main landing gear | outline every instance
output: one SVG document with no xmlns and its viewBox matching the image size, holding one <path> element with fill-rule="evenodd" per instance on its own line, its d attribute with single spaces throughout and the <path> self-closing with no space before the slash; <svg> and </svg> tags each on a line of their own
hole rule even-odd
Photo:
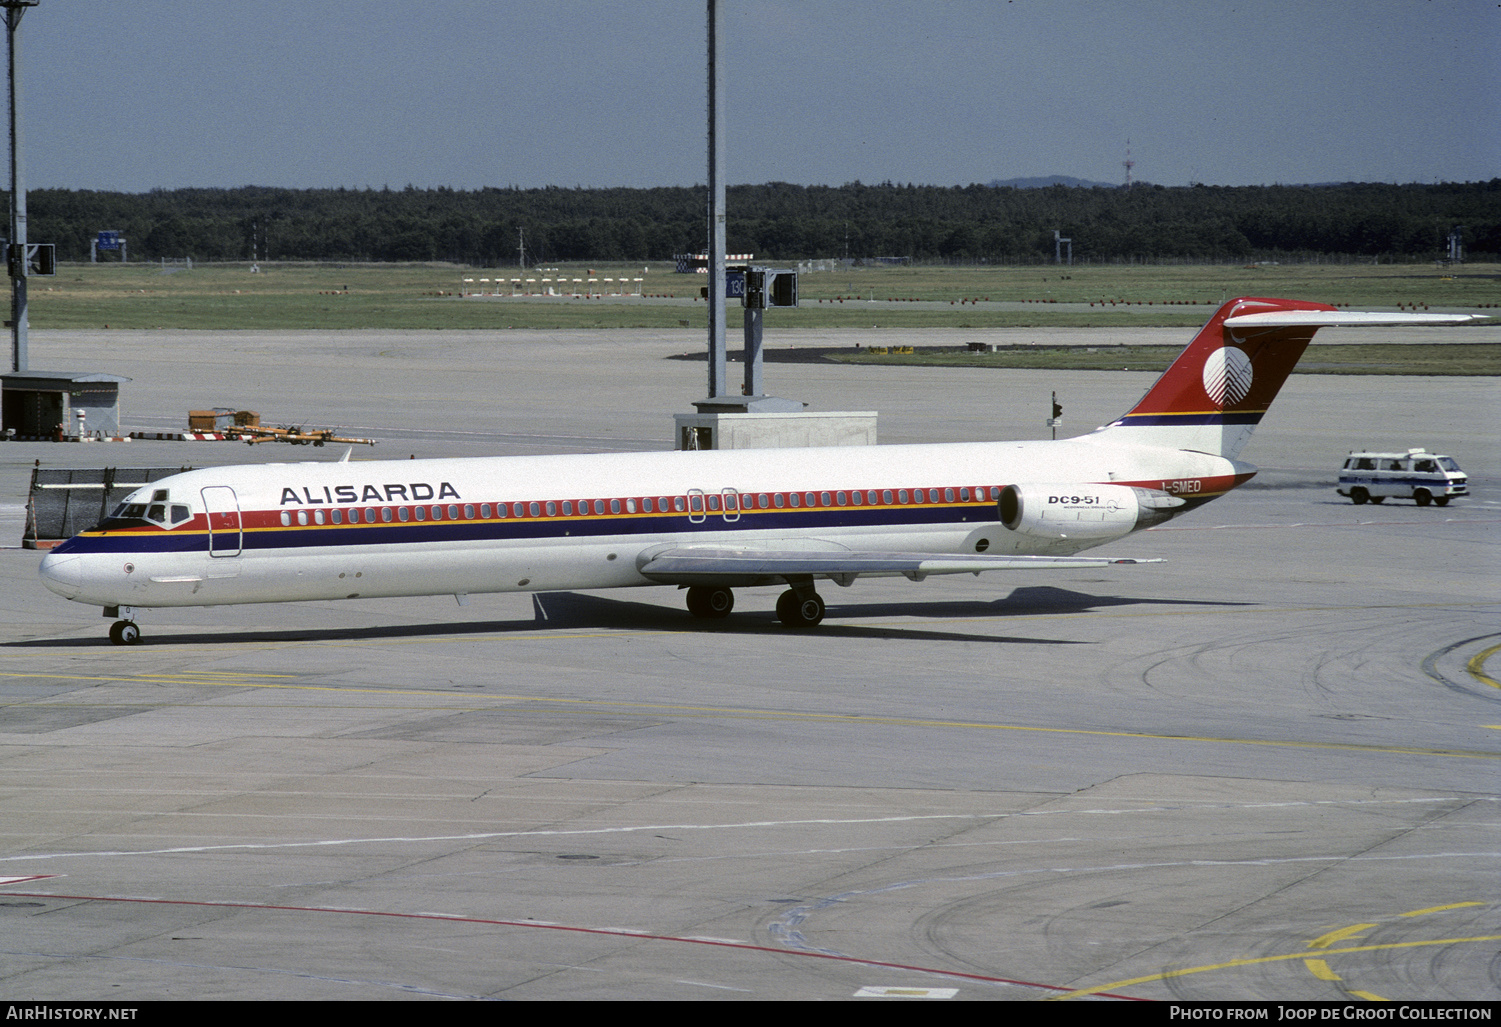
<svg viewBox="0 0 1501 1027">
<path fill-rule="evenodd" d="M 693 586 L 688 589 L 686 599 L 688 611 L 697 618 L 719 619 L 728 616 L 734 606 L 734 596 L 731 588 L 715 586 Z"/>
<path fill-rule="evenodd" d="M 826 609 L 824 600 L 809 586 L 791 588 L 779 597 L 776 608 L 778 618 L 787 628 L 802 629 L 815 627 L 823 620 Z M 731 588 L 719 586 L 693 586 L 687 589 L 687 608 L 693 616 L 706 619 L 719 619 L 727 616 L 734 608 L 734 596 Z"/>
<path fill-rule="evenodd" d="M 792 629 L 805 629 L 815 627 L 822 621 L 826 611 L 825 603 L 819 595 L 810 589 L 801 595 L 797 589 L 789 589 L 779 597 L 776 608 L 777 616 L 785 626 Z"/>
</svg>

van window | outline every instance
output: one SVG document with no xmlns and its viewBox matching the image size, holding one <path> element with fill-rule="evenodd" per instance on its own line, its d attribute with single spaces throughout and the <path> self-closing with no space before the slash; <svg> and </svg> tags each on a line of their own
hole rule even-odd
<svg viewBox="0 0 1501 1027">
<path fill-rule="evenodd" d="M 1355 469 L 1362 470 L 1376 470 L 1375 461 L 1371 458 L 1367 457 L 1363 457 L 1358 459 L 1355 465 Z"/>
<path fill-rule="evenodd" d="M 1430 473 L 1436 473 L 1438 469 L 1436 462 L 1431 459 L 1417 459 L 1414 464 L 1413 470 L 1417 472 Z"/>
</svg>

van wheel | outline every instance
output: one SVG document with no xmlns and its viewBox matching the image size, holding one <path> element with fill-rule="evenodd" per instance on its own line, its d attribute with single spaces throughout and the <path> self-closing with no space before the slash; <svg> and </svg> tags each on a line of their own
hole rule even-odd
<svg viewBox="0 0 1501 1027">
<path fill-rule="evenodd" d="M 1444 507 L 1448 505 L 1449 500 L 1449 496 L 1441 496 L 1437 497 L 1434 497 L 1435 504 L 1440 507 Z"/>
<path fill-rule="evenodd" d="M 1368 501 L 1370 497 L 1366 489 L 1360 487 L 1356 487 L 1351 490 L 1350 497 L 1352 501 L 1355 505 L 1363 505 Z"/>
<path fill-rule="evenodd" d="M 1432 494 L 1425 490 L 1420 490 L 1415 493 L 1414 498 L 1418 506 L 1425 507 L 1431 504 L 1433 500 Z"/>
</svg>

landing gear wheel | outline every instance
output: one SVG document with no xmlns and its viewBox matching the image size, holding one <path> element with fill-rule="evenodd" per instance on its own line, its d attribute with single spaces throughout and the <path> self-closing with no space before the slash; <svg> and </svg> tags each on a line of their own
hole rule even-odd
<svg viewBox="0 0 1501 1027">
<path fill-rule="evenodd" d="M 128 646 L 137 644 L 140 638 L 140 628 L 131 620 L 122 620 L 114 623 L 110 628 L 109 635 L 111 642 L 116 645 Z"/>
<path fill-rule="evenodd" d="M 1440 507 L 1444 507 L 1448 505 L 1449 499 L 1451 497 L 1445 496 L 1434 497 L 1434 503 Z"/>
<path fill-rule="evenodd" d="M 686 601 L 689 612 L 695 617 L 716 619 L 728 616 L 734 606 L 734 597 L 731 589 L 717 586 L 693 586 L 688 589 Z"/>
<path fill-rule="evenodd" d="M 1354 505 L 1363 505 L 1371 498 L 1366 489 L 1358 487 L 1351 489 L 1350 497 Z"/>
<path fill-rule="evenodd" d="M 1417 505 L 1421 507 L 1429 506 L 1433 500 L 1432 494 L 1425 490 L 1420 490 L 1416 492 L 1414 497 Z"/>
<path fill-rule="evenodd" d="M 1383 496 L 1371 496 L 1369 501 L 1373 504 L 1378 504 L 1382 503 L 1385 497 Z"/>
<path fill-rule="evenodd" d="M 779 597 L 776 609 L 778 617 L 787 628 L 802 629 L 816 627 L 825 615 L 825 604 L 818 594 L 812 591 L 805 597 L 800 597 L 795 590 L 788 590 Z"/>
</svg>

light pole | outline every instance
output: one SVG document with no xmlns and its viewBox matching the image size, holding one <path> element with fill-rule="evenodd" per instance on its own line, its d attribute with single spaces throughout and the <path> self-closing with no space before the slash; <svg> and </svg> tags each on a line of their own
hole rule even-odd
<svg viewBox="0 0 1501 1027">
<path fill-rule="evenodd" d="M 21 160 L 20 79 L 17 35 L 22 16 L 27 8 L 36 6 L 39 0 L 0 0 L 0 7 L 4 8 L 8 47 L 10 166 L 10 210 L 8 271 L 11 281 L 12 372 L 28 371 L 27 340 L 27 224 L 26 199 Z"/>
</svg>

